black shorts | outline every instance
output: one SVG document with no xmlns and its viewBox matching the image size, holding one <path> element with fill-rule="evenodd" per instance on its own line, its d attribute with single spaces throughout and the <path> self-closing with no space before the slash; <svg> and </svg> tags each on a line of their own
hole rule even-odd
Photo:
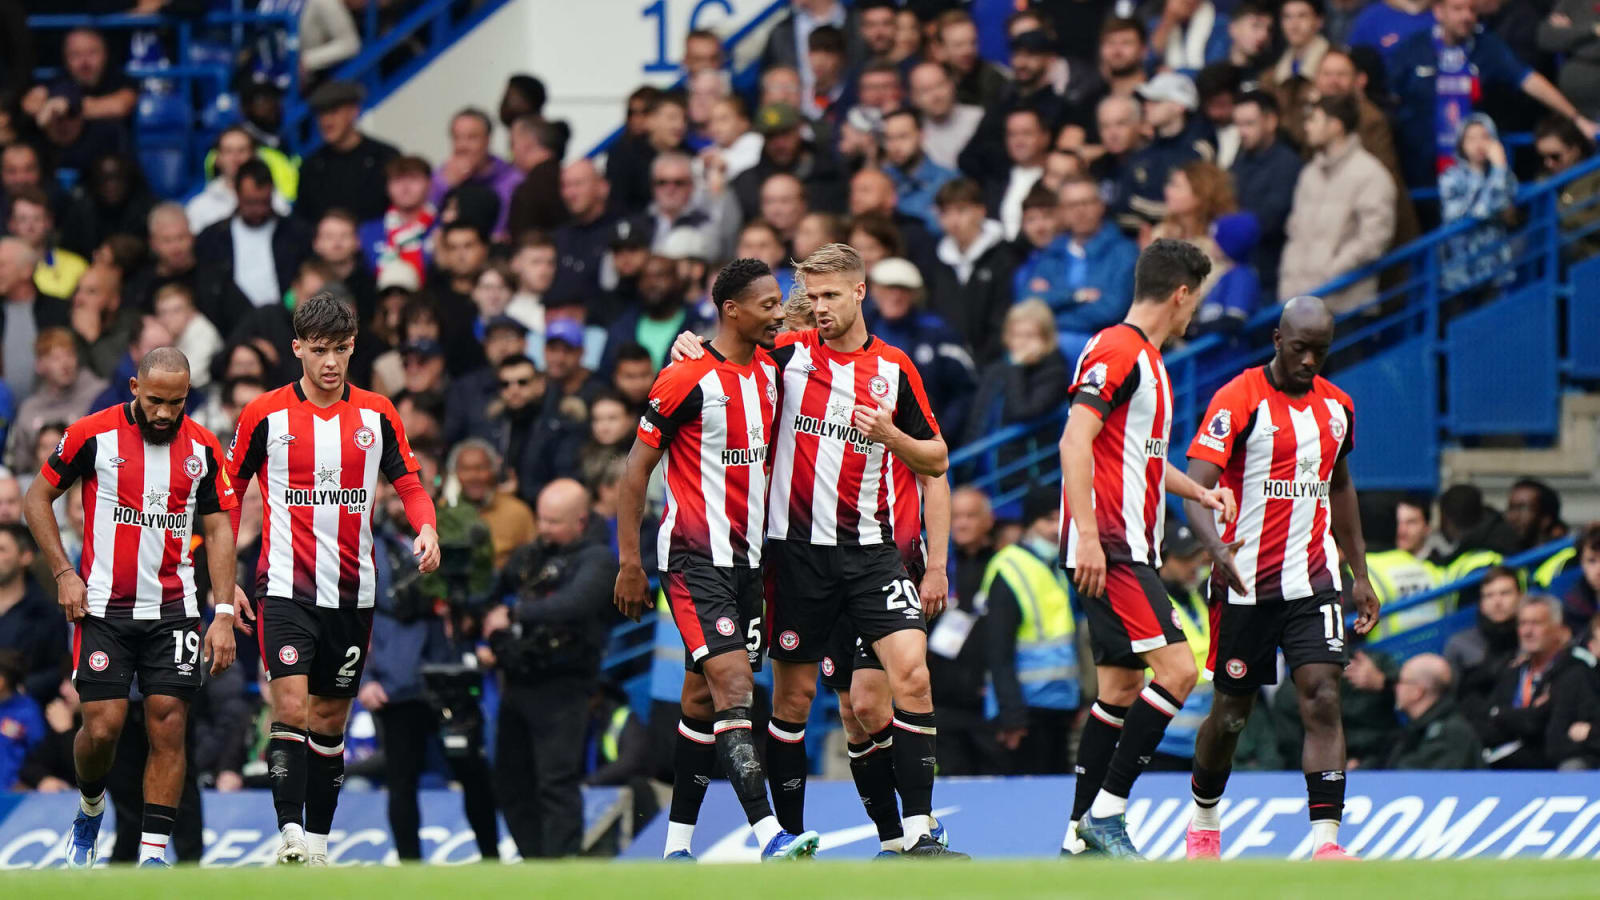
<svg viewBox="0 0 1600 900">
<path fill-rule="evenodd" d="M 716 566 L 708 561 L 691 560 L 663 574 L 665 593 L 686 650 L 685 668 L 699 674 L 706 658 L 728 652 L 746 651 L 753 672 L 761 669 L 761 653 L 766 643 L 763 594 L 763 574 L 761 568 Z"/>
<path fill-rule="evenodd" d="M 190 702 L 203 683 L 204 669 L 199 617 L 185 617 L 145 620 L 88 616 L 76 623 L 73 632 L 73 683 L 82 701 L 128 700 L 133 677 L 137 674 L 140 691 L 145 695 L 170 695 Z"/>
<path fill-rule="evenodd" d="M 307 674 L 309 695 L 327 697 L 353 698 L 359 689 L 369 647 L 374 613 L 373 608 L 329 608 L 287 598 L 267 597 L 258 602 L 257 625 L 261 657 L 268 670 L 268 679 Z"/>
<path fill-rule="evenodd" d="M 1073 590 L 1073 599 L 1085 610 L 1090 630 L 1090 641 L 1096 665 L 1143 670 L 1147 665 L 1138 655 L 1170 644 L 1186 642 L 1186 638 L 1169 596 L 1155 569 L 1144 563 L 1107 562 L 1105 592 L 1100 596 L 1086 599 Z M 1069 583 L 1074 572 L 1068 570 Z"/>
<path fill-rule="evenodd" d="M 1325 663 L 1342 667 L 1346 662 L 1346 644 L 1343 611 L 1338 594 L 1332 591 L 1290 601 L 1272 601 L 1253 605 L 1231 604 L 1214 589 L 1211 608 L 1211 641 L 1207 667 L 1213 674 L 1215 688 L 1226 693 L 1248 694 L 1260 686 L 1277 683 L 1276 652 L 1281 647 L 1289 671 L 1306 664 Z"/>
<path fill-rule="evenodd" d="M 873 669 L 882 671 L 883 667 L 874 650 L 867 642 L 861 640 L 849 616 L 841 616 L 836 624 L 824 656 L 820 662 L 821 680 L 824 688 L 837 692 L 849 690 L 855 669 Z M 926 564 L 919 551 L 913 555 L 901 554 L 911 583 L 919 586 L 926 571 Z"/>
<path fill-rule="evenodd" d="M 844 620 L 867 647 L 891 633 L 910 629 L 925 630 L 917 588 L 894 545 L 828 546 L 768 539 L 765 550 L 773 584 L 771 616 L 773 639 L 769 652 L 774 659 L 799 663 L 820 662 L 826 657 L 833 658 L 837 670 L 840 660 L 831 653 L 835 641 L 848 639 L 836 633 L 836 626 Z"/>
</svg>

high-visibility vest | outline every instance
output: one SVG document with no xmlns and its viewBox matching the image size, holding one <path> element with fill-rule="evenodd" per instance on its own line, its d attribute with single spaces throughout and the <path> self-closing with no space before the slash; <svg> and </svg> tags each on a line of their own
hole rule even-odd
<svg viewBox="0 0 1600 900">
<path fill-rule="evenodd" d="M 607 727 L 601 736 L 599 752 L 600 762 L 608 764 L 614 762 L 620 757 L 619 748 L 620 740 L 631 714 L 631 708 L 625 704 L 614 710 Z"/>
<path fill-rule="evenodd" d="M 1197 669 L 1202 675 L 1178 712 L 1170 722 L 1158 747 L 1159 752 L 1174 756 L 1192 757 L 1199 728 L 1212 708 L 1214 689 L 1212 679 L 1206 669 L 1210 646 L 1210 622 L 1208 608 L 1196 591 L 1190 591 L 1192 604 L 1173 603 L 1173 609 L 1179 619 L 1187 641 L 1194 655 Z"/>
<path fill-rule="evenodd" d="M 985 572 L 975 603 L 985 607 L 990 589 L 996 577 L 1003 579 L 1019 604 L 1021 619 L 1017 632 L 1015 668 L 1026 704 L 1030 707 L 1053 709 L 1076 709 L 1080 702 L 1077 649 L 1074 640 L 1075 625 L 1066 583 L 1061 570 L 1046 563 L 1033 553 L 1017 544 L 1002 549 L 993 556 Z"/>
<path fill-rule="evenodd" d="M 1541 588 L 1548 588 L 1551 584 L 1568 566 L 1577 556 L 1577 551 L 1575 547 L 1567 547 L 1557 552 L 1542 562 L 1533 572 L 1533 582 Z"/>
<path fill-rule="evenodd" d="M 1393 605 L 1407 597 L 1436 587 L 1445 581 L 1440 568 L 1403 550 L 1396 548 L 1388 551 L 1367 554 L 1366 560 L 1370 582 L 1383 608 Z M 1371 641 L 1389 637 L 1438 620 L 1448 614 L 1454 606 L 1454 596 L 1438 598 L 1399 612 L 1383 615 L 1368 637 Z"/>
</svg>

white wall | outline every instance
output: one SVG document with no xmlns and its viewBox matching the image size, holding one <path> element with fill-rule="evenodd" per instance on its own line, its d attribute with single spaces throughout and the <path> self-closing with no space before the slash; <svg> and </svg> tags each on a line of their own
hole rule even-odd
<svg viewBox="0 0 1600 900">
<path fill-rule="evenodd" d="M 523 71 L 541 77 L 548 91 L 547 117 L 567 120 L 574 131 L 567 158 L 586 153 L 622 123 L 626 95 L 641 84 L 670 85 L 678 76 L 677 71 L 648 71 L 659 58 L 658 44 L 664 18 L 666 58 L 674 66 L 681 58 L 683 41 L 692 23 L 728 35 L 770 5 L 771 0 L 580 0 L 513 0 L 463 37 L 404 86 L 364 115 L 363 126 L 373 135 L 421 155 L 436 165 L 448 155 L 448 118 L 457 108 L 475 104 L 495 116 L 507 77 Z M 504 153 L 506 137 L 497 126 L 495 145 Z"/>
</svg>

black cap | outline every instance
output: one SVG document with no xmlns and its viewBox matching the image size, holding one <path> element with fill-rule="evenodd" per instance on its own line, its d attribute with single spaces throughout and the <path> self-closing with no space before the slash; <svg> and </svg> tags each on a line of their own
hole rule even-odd
<svg viewBox="0 0 1600 900">
<path fill-rule="evenodd" d="M 362 86 L 354 82 L 346 81 L 327 81 L 318 86 L 310 95 L 307 102 L 313 111 L 319 113 L 347 105 L 360 105 L 364 100 L 365 92 Z"/>
<path fill-rule="evenodd" d="M 1023 526 L 1027 527 L 1036 521 L 1047 516 L 1059 516 L 1060 498 L 1058 489 L 1048 486 L 1040 486 L 1032 489 L 1023 499 Z"/>
<path fill-rule="evenodd" d="M 1177 557 L 1188 557 L 1200 552 L 1202 546 L 1198 538 L 1189 526 L 1169 518 L 1166 523 L 1164 546 L 1163 551 L 1165 555 Z"/>
<path fill-rule="evenodd" d="M 509 315 L 502 314 L 489 319 L 485 324 L 484 332 L 486 336 L 491 332 L 501 329 L 510 329 L 515 331 L 521 336 L 525 337 L 530 331 L 528 327 L 519 320 Z"/>
</svg>

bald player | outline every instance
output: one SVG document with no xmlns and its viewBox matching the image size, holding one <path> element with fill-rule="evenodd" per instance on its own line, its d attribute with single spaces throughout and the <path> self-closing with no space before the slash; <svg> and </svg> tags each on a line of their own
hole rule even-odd
<svg viewBox="0 0 1600 900">
<path fill-rule="evenodd" d="M 222 467 L 217 438 L 183 414 L 190 383 L 189 363 L 181 352 L 169 347 L 149 351 L 128 383 L 134 400 L 90 415 L 71 424 L 27 492 L 24 511 L 32 533 L 57 582 L 60 607 L 74 627 L 72 679 L 82 702 L 82 723 L 73 748 L 80 802 L 67 852 L 68 867 L 86 868 L 95 864 L 97 839 L 105 808 L 105 784 L 127 714 L 129 691 L 135 673 L 143 696 L 150 751 L 145 771 L 139 866 L 166 867 L 165 850 L 173 830 L 184 775 L 187 708 L 202 684 L 202 665 L 217 676 L 235 660 L 234 604 L 220 601 L 201 645 L 199 598 L 191 554 L 196 526 L 203 527 L 210 581 L 230 599 L 236 594 L 234 538 L 228 511 L 238 505 Z M 73 566 L 63 546 L 51 505 L 76 482 L 81 482 L 86 516 L 82 563 Z"/>
<path fill-rule="evenodd" d="M 1239 516 L 1218 534 L 1219 521 L 1193 501 L 1186 503 L 1189 524 L 1215 560 L 1209 590 L 1211 641 L 1206 674 L 1215 679 L 1215 701 L 1197 736 L 1192 779 L 1194 806 L 1186 843 L 1189 858 L 1217 858 L 1220 854 L 1219 803 L 1231 769 L 1233 753 L 1260 688 L 1277 682 L 1276 653 L 1281 647 L 1294 687 L 1304 728 L 1303 762 L 1315 859 L 1353 859 L 1337 842 L 1344 801 L 1346 751 L 1340 711 L 1340 679 L 1347 651 L 1339 555 L 1350 565 L 1357 634 L 1366 634 L 1377 620 L 1379 603 L 1369 582 L 1356 493 L 1346 460 L 1354 445 L 1353 404 L 1349 396 L 1320 376 L 1334 336 L 1334 320 L 1320 298 L 1300 295 L 1287 301 L 1273 338 L 1276 353 L 1269 364 L 1244 371 L 1217 392 L 1188 451 L 1190 477 L 1207 487 L 1220 483 L 1238 496 Z"/>
</svg>

